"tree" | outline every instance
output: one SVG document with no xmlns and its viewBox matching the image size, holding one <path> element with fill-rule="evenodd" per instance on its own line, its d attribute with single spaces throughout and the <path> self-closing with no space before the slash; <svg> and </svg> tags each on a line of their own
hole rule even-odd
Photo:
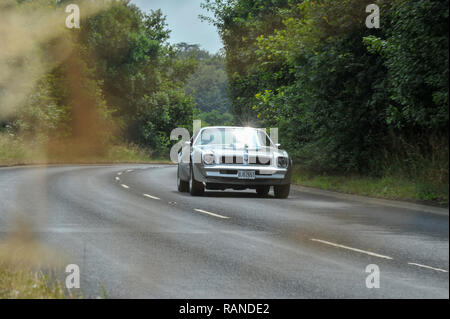
<svg viewBox="0 0 450 319">
<path fill-rule="evenodd" d="M 194 104 L 191 98 L 184 95 L 184 88 L 187 78 L 195 71 L 195 63 L 191 60 L 178 58 L 176 48 L 167 43 L 170 32 L 165 22 L 165 18 L 160 10 L 152 11 L 148 14 L 144 14 L 134 5 L 126 1 L 113 0 L 108 10 L 86 20 L 82 36 L 83 42 L 89 50 L 89 54 L 92 65 L 97 70 L 98 78 L 104 82 L 103 88 L 106 99 L 117 111 L 114 115 L 123 123 L 123 133 L 127 140 L 158 151 L 162 153 L 167 151 L 170 132 L 173 128 L 191 124 L 194 110 Z"/>
<path fill-rule="evenodd" d="M 225 46 L 227 58 L 227 71 L 233 116 L 242 123 L 280 128 L 280 140 L 299 161 L 313 170 L 381 174 L 394 158 L 403 158 L 402 163 L 412 163 L 410 145 L 425 145 L 415 150 L 425 158 L 430 154 L 429 140 L 442 135 L 448 142 L 448 1 L 378 1 L 383 15 L 381 29 L 368 29 L 365 25 L 366 7 L 371 1 L 349 0 L 342 1 L 324 0 L 259 1 L 255 0 L 217 1 L 205 0 L 204 6 L 214 14 L 214 18 L 208 20 L 217 26 Z M 433 153 L 448 154 L 448 149 L 441 144 Z M 409 147 L 409 152 L 402 152 L 400 145 Z M 445 162 L 437 164 L 445 170 Z"/>
</svg>

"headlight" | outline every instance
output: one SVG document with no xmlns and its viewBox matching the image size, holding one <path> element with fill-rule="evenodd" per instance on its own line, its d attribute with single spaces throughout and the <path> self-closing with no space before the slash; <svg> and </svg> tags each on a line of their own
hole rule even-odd
<svg viewBox="0 0 450 319">
<path fill-rule="evenodd" d="M 287 168 L 289 162 L 287 157 L 278 157 L 277 163 L 278 167 L 283 168 Z"/>
<path fill-rule="evenodd" d="M 214 154 L 210 153 L 206 153 L 204 154 L 203 155 L 203 160 L 204 164 L 209 165 L 210 165 L 214 164 L 215 160 L 215 158 Z"/>
</svg>

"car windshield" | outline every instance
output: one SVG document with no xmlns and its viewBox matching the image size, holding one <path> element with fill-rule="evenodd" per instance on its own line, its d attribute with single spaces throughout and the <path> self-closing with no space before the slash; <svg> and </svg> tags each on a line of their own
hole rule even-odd
<svg viewBox="0 0 450 319">
<path fill-rule="evenodd" d="M 252 128 L 210 128 L 202 131 L 200 136 L 197 140 L 196 145 L 219 145 L 240 148 L 238 147 L 258 148 L 266 146 L 274 146 L 268 135 L 264 131 Z"/>
</svg>

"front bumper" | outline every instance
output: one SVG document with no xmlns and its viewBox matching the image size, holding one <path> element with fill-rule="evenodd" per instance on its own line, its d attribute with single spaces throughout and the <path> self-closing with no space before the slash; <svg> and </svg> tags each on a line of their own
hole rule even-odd
<svg viewBox="0 0 450 319">
<path fill-rule="evenodd" d="M 251 165 L 242 165 L 226 164 L 205 166 L 201 164 L 197 164 L 193 166 L 195 179 L 200 182 L 210 184 L 246 186 L 250 187 L 255 186 L 264 186 L 285 185 L 291 183 L 291 165 L 286 168 L 280 168 L 271 166 Z M 238 171 L 242 171 L 244 170 L 255 171 L 255 180 L 238 179 Z"/>
</svg>

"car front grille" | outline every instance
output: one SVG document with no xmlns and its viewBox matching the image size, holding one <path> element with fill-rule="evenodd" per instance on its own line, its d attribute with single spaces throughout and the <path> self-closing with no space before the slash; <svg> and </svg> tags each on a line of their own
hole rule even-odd
<svg viewBox="0 0 450 319">
<path fill-rule="evenodd" d="M 257 165 L 270 166 L 271 164 L 271 157 L 265 156 L 250 156 L 249 155 L 248 164 L 253 165 Z M 223 164 L 244 164 L 244 157 L 242 156 L 221 156 L 220 163 Z"/>
<path fill-rule="evenodd" d="M 243 161 L 243 156 L 222 156 L 221 159 L 221 163 L 224 164 L 243 164 L 244 160 Z"/>
</svg>

